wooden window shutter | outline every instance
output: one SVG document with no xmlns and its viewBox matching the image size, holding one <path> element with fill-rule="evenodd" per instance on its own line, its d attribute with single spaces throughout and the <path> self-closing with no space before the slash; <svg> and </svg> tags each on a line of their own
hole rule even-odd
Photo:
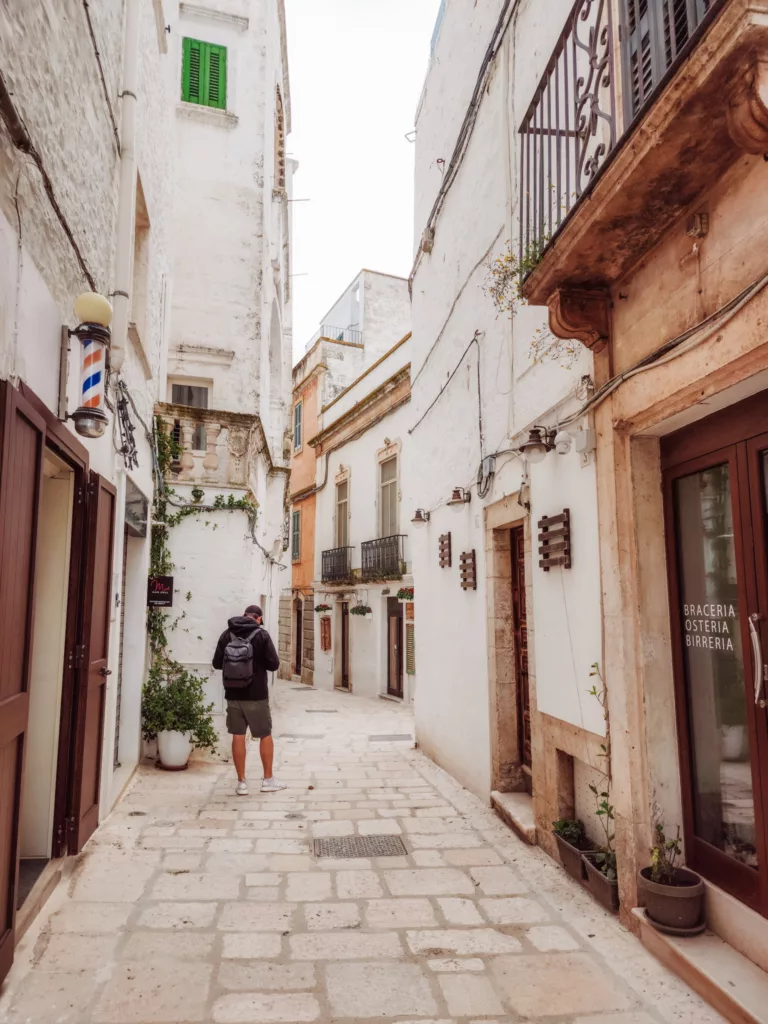
<svg viewBox="0 0 768 1024">
<path fill-rule="evenodd" d="M 323 616 L 320 621 L 321 627 L 321 650 L 326 652 L 331 650 L 331 618 L 328 616 Z"/>
<path fill-rule="evenodd" d="M 227 54 L 226 47 L 210 44 L 204 44 L 207 51 L 205 64 L 206 78 L 205 102 L 207 106 L 219 109 L 226 109 L 226 60 Z"/>
<path fill-rule="evenodd" d="M 201 90 L 203 55 L 204 44 L 197 40 L 183 38 L 182 84 L 182 101 L 201 104 Z"/>
<path fill-rule="evenodd" d="M 415 675 L 415 627 L 413 623 L 406 622 L 405 631 L 405 667 L 407 675 Z"/>
</svg>

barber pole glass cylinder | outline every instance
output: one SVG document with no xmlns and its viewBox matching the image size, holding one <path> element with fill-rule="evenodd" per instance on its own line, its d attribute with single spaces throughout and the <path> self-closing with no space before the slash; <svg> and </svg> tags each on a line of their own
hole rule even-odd
<svg viewBox="0 0 768 1024">
<path fill-rule="evenodd" d="M 94 293 L 87 293 L 77 298 L 75 311 L 83 320 L 73 333 L 81 342 L 80 405 L 72 415 L 77 432 L 85 437 L 96 438 L 104 434 L 108 421 L 105 406 L 105 392 L 107 377 L 107 354 L 111 336 L 109 328 L 112 310 L 106 299 Z"/>
</svg>

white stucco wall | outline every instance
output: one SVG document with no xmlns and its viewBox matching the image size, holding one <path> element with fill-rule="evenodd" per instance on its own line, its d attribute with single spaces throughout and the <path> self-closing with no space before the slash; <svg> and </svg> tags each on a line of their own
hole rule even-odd
<svg viewBox="0 0 768 1024">
<path fill-rule="evenodd" d="M 167 379 L 162 400 L 170 400 L 173 382 L 209 387 L 209 409 L 260 417 L 269 450 L 252 460 L 247 490 L 203 482 L 208 503 L 219 494 L 250 495 L 258 503 L 257 546 L 248 535 L 244 514 L 211 513 L 208 528 L 192 519 L 172 532 L 171 543 L 181 594 L 192 593 L 187 616 L 196 623 L 188 634 L 178 629 L 172 639 L 173 656 L 192 666 L 209 664 L 215 642 L 230 616 L 242 613 L 248 604 L 264 602 L 265 624 L 276 640 L 279 590 L 291 581 L 287 553 L 283 551 L 286 480 L 285 436 L 290 424 L 291 392 L 290 199 L 295 161 L 286 160 L 284 188 L 277 179 L 275 124 L 278 88 L 282 97 L 286 135 L 290 130 L 290 106 L 281 0 L 220 0 L 215 4 L 183 4 L 172 14 L 171 31 L 175 149 L 173 293 Z M 227 110 L 214 110 L 181 102 L 182 41 L 186 37 L 227 46 Z M 224 466 L 228 460 L 226 431 L 219 436 L 219 454 Z M 190 495 L 190 489 L 182 484 L 180 493 Z"/>
<path fill-rule="evenodd" d="M 53 185 L 55 195 L 98 290 L 108 296 L 114 289 L 119 153 L 82 4 L 76 0 L 64 0 L 54 5 L 25 4 L 5 5 L 0 12 L 0 60 L 6 82 Z M 52 411 L 57 411 L 61 325 L 75 326 L 72 304 L 76 296 L 90 287 L 42 186 L 40 173 L 28 157 L 20 155 L 0 126 L 0 378 L 25 382 Z M 146 315 L 142 334 L 143 360 L 127 339 L 123 377 L 145 422 L 150 423 L 164 346 L 170 266 L 169 253 L 171 164 L 170 119 L 162 3 L 140 4 L 139 85 L 137 98 L 136 157 L 150 222 L 146 275 Z M 121 589 L 125 470 L 122 459 L 114 452 L 111 426 L 100 440 L 85 440 L 91 468 L 116 485 L 118 492 L 110 647 L 102 774 L 102 814 L 110 807 L 122 784 L 112 771 L 121 607 L 117 598 Z M 120 129 L 124 4 L 108 4 L 89 7 L 106 84 L 107 96 Z M 144 675 L 141 671 L 124 681 L 121 749 L 124 753 L 123 777 L 136 765 L 139 749 L 138 698 Z M 136 423 L 139 468 L 131 473 L 137 485 L 150 500 L 153 487 L 150 452 L 142 428 Z M 67 380 L 67 403 L 70 413 L 79 405 L 79 342 L 71 338 Z M 145 645 L 144 614 L 126 620 L 125 647 L 140 653 Z M 139 543 L 138 560 L 147 568 L 148 540 Z"/>
<path fill-rule="evenodd" d="M 412 440 L 405 453 L 404 503 L 410 516 L 417 506 L 431 511 L 430 523 L 413 536 L 413 573 L 420 604 L 415 646 L 420 685 L 415 703 L 418 742 L 474 792 L 487 798 L 491 785 L 488 645 L 494 638 L 486 619 L 485 507 L 520 490 L 524 462 L 510 454 L 498 454 L 496 478 L 486 498 L 479 499 L 475 485 L 481 454 L 481 426 L 478 411 L 478 357 L 482 412 L 482 454 L 487 455 L 516 447 L 535 423 L 554 425 L 580 403 L 574 396 L 583 376 L 591 373 L 591 356 L 578 344 L 568 357 L 553 350 L 535 362 L 530 344 L 546 330 L 546 309 L 522 308 L 514 318 L 497 314 L 486 288 L 489 261 L 517 242 L 517 129 L 570 5 L 520 4 L 482 99 L 470 144 L 436 225 L 433 253 L 422 257 L 413 284 Z M 601 709 L 589 695 L 591 664 L 601 659 L 600 597 L 594 464 L 582 468 L 579 454 L 549 454 L 542 464 L 530 467 L 531 520 L 534 533 L 540 516 L 571 510 L 574 558 L 571 570 L 533 568 L 533 664 L 540 710 L 599 733 L 603 726 Z M 416 142 L 416 206 L 414 240 L 417 248 L 451 154 L 502 5 L 500 0 L 448 0 L 419 106 Z M 478 590 L 463 592 L 458 584 L 459 553 L 476 550 Z M 452 532 L 453 569 L 439 569 L 437 548 L 439 534 Z M 472 502 L 455 512 L 444 507 L 453 486 L 472 487 Z"/>
</svg>

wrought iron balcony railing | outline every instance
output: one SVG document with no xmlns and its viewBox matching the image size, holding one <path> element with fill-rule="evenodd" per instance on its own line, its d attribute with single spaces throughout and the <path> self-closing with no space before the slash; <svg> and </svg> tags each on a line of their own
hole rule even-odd
<svg viewBox="0 0 768 1024">
<path fill-rule="evenodd" d="M 353 547 L 340 547 L 322 551 L 322 582 L 329 582 L 348 579 L 353 574 L 351 566 Z"/>
<path fill-rule="evenodd" d="M 361 543 L 361 571 L 364 578 L 402 575 L 405 571 L 404 548 L 405 535 L 395 535 Z"/>
<path fill-rule="evenodd" d="M 725 0 L 576 0 L 521 125 L 520 168 L 520 257 L 523 274 L 529 272 L 576 205 L 587 195 L 624 137 L 698 39 L 706 24 Z M 621 66 L 623 111 L 618 110 L 617 74 Z M 620 33 L 612 11 L 617 1 L 620 14 Z M 620 45 L 620 62 L 616 58 L 616 45 Z"/>
</svg>

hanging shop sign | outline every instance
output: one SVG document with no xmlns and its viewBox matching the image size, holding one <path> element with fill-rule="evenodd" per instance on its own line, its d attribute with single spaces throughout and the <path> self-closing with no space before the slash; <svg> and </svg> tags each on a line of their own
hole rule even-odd
<svg viewBox="0 0 768 1024">
<path fill-rule="evenodd" d="M 173 588 L 174 578 L 171 576 L 161 576 L 148 579 L 148 584 L 147 603 L 148 607 L 173 607 Z"/>
</svg>

